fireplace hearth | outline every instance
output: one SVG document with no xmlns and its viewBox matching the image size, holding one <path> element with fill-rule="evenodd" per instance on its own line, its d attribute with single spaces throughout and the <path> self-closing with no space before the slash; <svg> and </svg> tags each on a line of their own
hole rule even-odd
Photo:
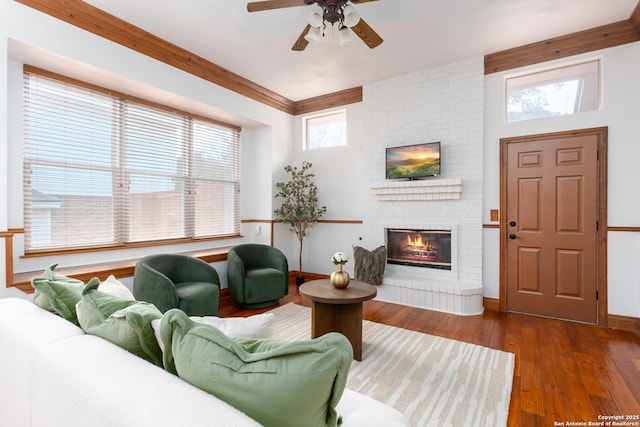
<svg viewBox="0 0 640 427">
<path fill-rule="evenodd" d="M 440 269 L 447 270 L 451 270 L 451 230 L 417 230 L 397 229 L 387 228 L 387 263 L 393 264 Z"/>
</svg>

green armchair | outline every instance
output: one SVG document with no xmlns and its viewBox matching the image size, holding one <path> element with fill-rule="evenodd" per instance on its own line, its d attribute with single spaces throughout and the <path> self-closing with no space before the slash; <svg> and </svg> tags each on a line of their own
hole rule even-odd
<svg viewBox="0 0 640 427">
<path fill-rule="evenodd" d="M 288 261 L 281 251 L 271 246 L 253 243 L 237 245 L 229 250 L 227 260 L 227 275 L 229 292 L 234 304 L 242 308 L 262 308 L 276 305 L 282 297 L 288 294 Z"/>
<path fill-rule="evenodd" d="M 133 293 L 135 299 L 152 303 L 163 313 L 173 308 L 179 308 L 190 316 L 214 316 L 218 314 L 220 297 L 220 280 L 217 271 L 209 264 L 197 258 L 185 255 L 175 254 L 160 254 L 144 257 L 138 261 L 134 270 Z"/>
</svg>

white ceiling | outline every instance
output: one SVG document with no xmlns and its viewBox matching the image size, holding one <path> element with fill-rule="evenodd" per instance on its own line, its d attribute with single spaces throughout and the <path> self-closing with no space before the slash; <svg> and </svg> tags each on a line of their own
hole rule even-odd
<svg viewBox="0 0 640 427">
<path fill-rule="evenodd" d="M 296 101 L 490 53 L 627 19 L 633 11 L 639 0 L 381 0 L 354 5 L 362 17 L 384 40 L 384 44 L 371 50 L 356 37 L 352 43 L 340 47 L 329 29 L 321 43 L 311 44 L 302 52 L 291 51 L 291 47 L 306 25 L 309 6 L 304 6 L 249 13 L 246 8 L 247 0 L 84 0 L 99 8 L 292 100 Z"/>
</svg>

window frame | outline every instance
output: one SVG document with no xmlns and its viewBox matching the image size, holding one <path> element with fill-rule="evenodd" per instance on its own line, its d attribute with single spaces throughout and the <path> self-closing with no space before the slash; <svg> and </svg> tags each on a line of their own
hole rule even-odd
<svg viewBox="0 0 640 427">
<path fill-rule="evenodd" d="M 503 122 L 509 124 L 534 120 L 576 115 L 582 113 L 592 111 L 598 111 L 602 109 L 603 101 L 603 57 L 598 56 L 572 61 L 568 61 L 544 67 L 533 68 L 528 70 L 512 74 L 505 75 L 503 82 Z M 595 83 L 597 87 L 595 94 L 597 95 L 597 101 L 594 108 L 583 110 L 579 110 L 569 113 L 550 115 L 539 117 L 524 118 L 513 120 L 509 120 L 509 82 L 516 79 L 531 78 L 534 84 L 528 85 L 516 85 L 516 88 L 537 88 L 546 86 L 557 83 L 564 83 L 570 81 L 566 76 L 582 76 L 586 74 L 577 74 L 568 72 L 569 69 L 592 63 L 597 63 L 597 78 Z M 548 75 L 555 71 L 558 75 L 552 78 Z M 547 75 L 546 78 L 535 79 L 537 75 L 542 76 Z M 584 82 L 579 82 L 579 86 L 584 86 Z M 581 93 L 579 97 L 584 96 Z"/>
<path fill-rule="evenodd" d="M 330 148 L 343 147 L 347 146 L 348 142 L 348 129 L 347 112 L 345 108 L 342 108 L 304 116 L 302 120 L 303 146 L 303 150 L 317 150 Z M 314 147 L 310 147 L 310 136 L 309 132 L 311 127 L 310 122 L 315 120 L 330 119 L 333 117 L 339 117 L 339 120 L 334 120 L 335 123 L 339 122 L 344 123 L 344 138 L 343 143 L 337 144 Z"/>
<path fill-rule="evenodd" d="M 180 119 L 189 123 L 185 127 L 188 141 L 185 145 L 193 157 L 196 143 L 193 128 L 198 124 L 203 124 L 203 129 L 219 129 L 225 144 L 232 146 L 232 165 L 224 164 L 223 170 L 232 170 L 232 179 L 228 182 L 232 187 L 231 204 L 223 208 L 223 212 L 227 212 L 232 221 L 225 223 L 229 228 L 215 234 L 195 234 L 196 213 L 195 194 L 190 202 L 184 196 L 180 206 L 190 217 L 183 224 L 185 236 L 133 241 L 122 236 L 122 230 L 127 231 L 131 224 L 131 220 L 124 211 L 119 211 L 113 215 L 113 241 L 105 244 L 75 245 L 59 245 L 32 247 L 29 244 L 31 238 L 28 216 L 34 199 L 30 199 L 26 183 L 29 178 L 26 174 L 23 178 L 23 202 L 24 206 L 23 217 L 25 233 L 25 256 L 49 255 L 53 253 L 69 253 L 119 249 L 188 243 L 231 238 L 240 236 L 241 221 L 240 216 L 240 138 L 241 128 L 238 126 L 133 96 L 24 64 L 23 69 L 23 80 L 27 80 L 29 74 L 53 80 L 60 84 L 94 92 L 116 99 L 120 103 L 128 103 L 183 117 Z M 188 161 L 190 167 L 187 178 L 188 182 L 183 193 L 193 193 L 194 183 L 204 177 L 194 175 L 193 158 Z M 123 135 L 114 137 L 110 147 L 112 154 L 117 153 L 117 157 L 121 157 L 124 142 Z M 111 185 L 115 188 L 118 184 L 116 174 L 121 172 L 125 161 L 121 158 L 117 164 L 111 166 L 112 174 Z M 121 208 L 119 199 L 122 195 L 131 196 L 131 191 L 126 189 L 117 197 L 114 190 L 111 202 L 114 210 Z M 25 132 L 24 137 L 25 149 L 29 144 L 27 131 L 27 107 L 25 104 Z M 23 163 L 28 166 L 29 159 L 23 153 L 22 158 Z M 123 126 L 123 117 L 118 117 L 118 125 Z M 22 96 L 27 97 L 26 86 Z M 121 113 L 111 113 L 117 115 Z"/>
</svg>

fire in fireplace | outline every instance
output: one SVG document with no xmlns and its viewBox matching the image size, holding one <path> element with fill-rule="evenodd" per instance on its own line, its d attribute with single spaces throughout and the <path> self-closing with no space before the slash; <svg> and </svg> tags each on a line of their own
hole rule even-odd
<svg viewBox="0 0 640 427">
<path fill-rule="evenodd" d="M 397 264 L 451 270 L 451 230 L 417 230 L 395 229 L 387 229 L 387 247 L 388 255 L 387 259 L 389 264 Z"/>
</svg>

